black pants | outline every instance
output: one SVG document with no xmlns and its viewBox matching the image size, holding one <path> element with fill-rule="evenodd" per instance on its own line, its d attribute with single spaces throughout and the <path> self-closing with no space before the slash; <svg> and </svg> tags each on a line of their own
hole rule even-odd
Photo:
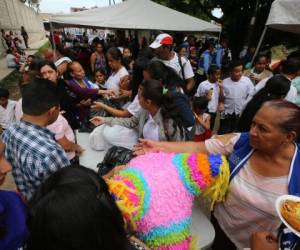
<svg viewBox="0 0 300 250">
<path fill-rule="evenodd" d="M 221 228 L 217 220 L 216 219 L 212 213 L 211 216 L 211 221 L 214 227 L 215 231 L 215 239 L 213 244 L 211 248 L 213 250 L 236 250 L 237 248 L 227 236 Z"/>
<path fill-rule="evenodd" d="M 220 122 L 220 127 L 218 133 L 219 134 L 225 134 L 230 133 L 236 131 L 239 118 L 239 115 L 233 114 L 227 114 L 224 119 L 221 119 Z"/>
<path fill-rule="evenodd" d="M 23 36 L 23 38 L 26 48 L 29 48 L 28 43 L 28 36 Z"/>
</svg>

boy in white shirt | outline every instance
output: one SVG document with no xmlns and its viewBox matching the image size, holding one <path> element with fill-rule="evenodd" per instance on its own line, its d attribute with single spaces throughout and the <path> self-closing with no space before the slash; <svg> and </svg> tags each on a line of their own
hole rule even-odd
<svg viewBox="0 0 300 250">
<path fill-rule="evenodd" d="M 7 99 L 9 98 L 9 92 L 7 89 L 1 88 L 0 89 L 0 127 L 1 125 L 0 131 L 2 132 L 3 130 L 8 128 L 10 124 L 14 123 L 16 121 L 15 116 L 15 109 L 16 101 L 11 100 Z"/>
<path fill-rule="evenodd" d="M 223 85 L 219 83 L 221 75 L 221 71 L 219 67 L 215 65 L 213 65 L 209 67 L 207 76 L 208 74 L 208 78 L 207 80 L 200 83 L 196 92 L 195 96 L 198 97 L 203 96 L 207 97 L 209 101 L 208 106 L 208 113 L 210 114 L 211 120 L 210 128 L 213 129 L 215 121 L 217 110 L 218 112 L 219 103 L 219 99 L 224 99 L 223 94 Z"/>
<path fill-rule="evenodd" d="M 232 132 L 236 130 L 238 120 L 240 116 L 244 106 L 249 95 L 251 95 L 254 90 L 254 85 L 248 77 L 243 76 L 243 63 L 240 61 L 232 61 L 229 67 L 230 73 L 230 77 L 226 78 L 223 82 L 224 88 L 224 112 L 222 112 L 220 125 L 219 134 L 224 134 Z"/>
</svg>

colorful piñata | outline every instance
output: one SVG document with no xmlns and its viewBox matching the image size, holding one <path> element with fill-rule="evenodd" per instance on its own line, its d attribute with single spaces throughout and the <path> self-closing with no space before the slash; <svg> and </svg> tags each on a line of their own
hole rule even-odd
<svg viewBox="0 0 300 250">
<path fill-rule="evenodd" d="M 229 177 L 229 167 L 226 158 L 220 155 L 189 154 L 152 153 L 137 157 L 130 161 L 126 170 L 121 171 L 118 175 L 107 181 L 111 192 L 115 198 L 117 203 L 127 222 L 131 224 L 136 230 L 141 238 L 151 249 L 166 250 L 186 250 L 190 248 L 192 238 L 190 232 L 192 208 L 194 198 L 202 194 L 210 200 L 212 205 L 215 203 L 223 200 L 227 189 Z"/>
</svg>

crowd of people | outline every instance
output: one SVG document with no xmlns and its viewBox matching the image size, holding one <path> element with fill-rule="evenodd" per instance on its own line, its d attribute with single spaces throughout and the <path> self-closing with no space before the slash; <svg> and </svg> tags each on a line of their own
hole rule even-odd
<svg viewBox="0 0 300 250">
<path fill-rule="evenodd" d="M 24 63 L 26 58 L 25 57 L 25 49 L 29 49 L 28 43 L 29 37 L 27 32 L 24 27 L 25 26 L 21 26 L 20 32 L 6 31 L 3 29 L 1 29 L 1 42 L 3 47 L 6 51 L 6 57 L 7 67 L 10 68 L 20 68 Z"/>
<path fill-rule="evenodd" d="M 29 55 L 20 69 L 22 76 L 19 86 L 22 97 L 17 101 L 10 100 L 8 91 L 0 87 L 0 121 L 1 129 L 0 152 L 0 186 L 4 181 L 6 174 L 11 171 L 17 187 L 18 193 L 0 190 L 0 249 L 56 250 L 103 249 L 188 249 L 193 239 L 189 233 L 189 215 L 193 198 L 203 192 L 221 193 L 215 201 L 224 201 L 215 204 L 211 217 L 216 233 L 212 249 L 239 249 L 250 248 L 256 250 L 294 249 L 299 241 L 283 227 L 274 207 L 275 201 L 282 194 L 299 195 L 300 163 L 300 101 L 300 52 L 294 51 L 275 69 L 271 68 L 269 55 L 260 54 L 255 58 L 253 67 L 245 70 L 246 60 L 233 60 L 225 39 L 219 46 L 210 42 L 201 47 L 190 37 L 175 47 L 173 37 L 168 34 L 159 34 L 148 47 L 145 39 L 139 47 L 135 38 L 119 44 L 115 39 L 104 41 L 98 38 L 78 40 L 67 34 L 61 39 L 56 31 L 52 40 L 56 49 L 44 51 L 44 59 Z M 134 155 L 129 168 L 116 166 L 102 178 L 94 172 L 78 165 L 80 156 L 85 150 L 76 142 L 74 130 L 89 132 L 90 147 L 96 150 L 109 150 L 117 148 Z M 10 48 L 18 52 L 18 45 L 11 47 L 14 40 L 3 31 L 2 38 Z M 182 224 L 171 223 L 170 213 L 177 218 Z M 28 36 L 23 27 L 22 35 L 28 48 Z M 155 198 L 145 201 L 147 194 Z"/>
</svg>

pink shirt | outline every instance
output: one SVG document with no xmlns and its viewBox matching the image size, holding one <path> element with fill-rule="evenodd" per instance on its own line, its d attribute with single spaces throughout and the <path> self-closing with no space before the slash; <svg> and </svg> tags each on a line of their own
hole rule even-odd
<svg viewBox="0 0 300 250">
<path fill-rule="evenodd" d="M 55 133 L 55 139 L 57 140 L 61 139 L 65 136 L 68 140 L 74 143 L 75 141 L 75 137 L 73 131 L 65 118 L 60 114 L 59 115 L 57 119 L 54 123 L 53 123 L 47 126 L 47 130 L 48 128 L 54 135 Z M 17 101 L 15 109 L 15 116 L 17 121 L 20 121 L 23 115 L 22 106 L 22 98 Z M 69 160 L 73 159 L 75 156 L 75 152 L 66 152 L 67 156 Z"/>
</svg>

